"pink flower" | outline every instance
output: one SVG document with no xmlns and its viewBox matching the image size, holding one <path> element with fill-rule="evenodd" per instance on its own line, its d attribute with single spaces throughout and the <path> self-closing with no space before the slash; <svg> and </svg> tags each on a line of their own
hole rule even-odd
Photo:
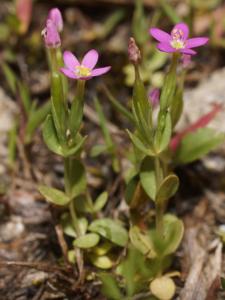
<svg viewBox="0 0 225 300">
<path fill-rule="evenodd" d="M 81 63 L 79 63 L 78 59 L 71 52 L 67 51 L 64 52 L 63 57 L 65 67 L 60 69 L 61 72 L 66 76 L 70 78 L 75 79 L 87 80 L 93 78 L 91 77 L 99 76 L 108 72 L 111 68 L 110 66 L 99 68 L 93 68 L 96 66 L 98 59 L 99 55 L 97 51 L 93 49 L 86 53 Z"/>
<path fill-rule="evenodd" d="M 150 90 L 149 95 L 149 99 L 151 103 L 153 108 L 155 108 L 159 103 L 160 94 L 160 90 L 158 88 L 154 88 Z"/>
<path fill-rule="evenodd" d="M 51 19 L 55 25 L 59 33 L 60 32 L 63 30 L 63 21 L 61 13 L 59 9 L 58 8 L 54 8 L 50 10 L 48 17 L 48 19 Z"/>
<path fill-rule="evenodd" d="M 60 46 L 61 44 L 61 40 L 59 34 L 55 25 L 51 19 L 48 19 L 46 23 L 46 26 L 42 32 L 42 34 L 44 37 L 44 39 L 46 47 L 52 48 L 56 48 Z"/>
<path fill-rule="evenodd" d="M 189 31 L 189 30 L 188 26 L 184 23 L 179 23 L 172 29 L 171 34 L 169 34 L 157 28 L 151 28 L 149 32 L 159 43 L 157 47 L 160 51 L 169 53 L 178 52 L 185 54 L 193 55 L 197 52 L 191 49 L 197 47 L 204 45 L 210 40 L 206 37 L 201 37 L 188 39 Z"/>
</svg>

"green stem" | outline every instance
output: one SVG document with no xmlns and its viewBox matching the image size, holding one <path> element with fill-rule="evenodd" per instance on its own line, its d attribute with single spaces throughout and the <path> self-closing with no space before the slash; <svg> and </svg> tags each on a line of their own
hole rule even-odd
<svg viewBox="0 0 225 300">
<path fill-rule="evenodd" d="M 65 191 L 67 195 L 70 199 L 69 209 L 74 228 L 77 235 L 78 236 L 82 235 L 81 234 L 77 217 L 74 205 L 74 202 L 71 196 L 71 192 L 70 175 L 70 164 L 71 158 L 64 158 L 64 177 Z"/>
<path fill-rule="evenodd" d="M 163 216 L 164 210 L 161 204 L 157 203 L 157 200 L 156 202 L 156 229 L 159 235 L 162 236 L 163 234 Z M 162 180 L 162 176 L 160 168 L 160 161 L 158 157 L 155 157 L 155 165 L 156 183 L 156 189 L 158 192 L 158 189 Z"/>
</svg>

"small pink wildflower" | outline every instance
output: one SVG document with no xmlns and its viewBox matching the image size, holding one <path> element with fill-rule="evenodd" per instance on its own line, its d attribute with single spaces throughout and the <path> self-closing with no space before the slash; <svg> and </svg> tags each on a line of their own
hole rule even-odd
<svg viewBox="0 0 225 300">
<path fill-rule="evenodd" d="M 206 37 L 200 37 L 188 39 L 189 31 L 189 30 L 188 26 L 184 23 L 180 23 L 176 25 L 175 25 L 170 34 L 157 28 L 151 28 L 149 32 L 159 43 L 157 47 L 160 51 L 169 53 L 178 52 L 185 54 L 192 55 L 196 54 L 196 51 L 192 50 L 192 48 L 198 47 L 204 45 L 210 40 Z"/>
<path fill-rule="evenodd" d="M 160 94 L 160 90 L 158 88 L 154 88 L 152 89 L 151 89 L 148 96 L 153 108 L 155 108 L 159 103 Z"/>
<path fill-rule="evenodd" d="M 52 9 L 51 9 L 48 15 L 48 19 L 51 19 L 55 25 L 59 33 L 60 32 L 63 30 L 63 20 L 60 10 L 58 8 L 54 8 Z"/>
<path fill-rule="evenodd" d="M 52 48 L 56 48 L 60 46 L 61 44 L 61 40 L 59 34 L 55 25 L 51 19 L 48 19 L 46 23 L 46 26 L 42 32 L 42 34 L 44 37 L 44 39 L 46 47 Z"/>
<path fill-rule="evenodd" d="M 65 67 L 60 69 L 61 72 L 66 76 L 73 79 L 87 80 L 93 78 L 91 77 L 99 76 L 108 72 L 111 68 L 110 66 L 99 68 L 93 68 L 97 65 L 99 55 L 97 51 L 93 49 L 86 53 L 81 63 L 78 60 L 75 55 L 68 51 L 65 51 L 63 55 L 63 59 L 64 61 Z"/>
</svg>

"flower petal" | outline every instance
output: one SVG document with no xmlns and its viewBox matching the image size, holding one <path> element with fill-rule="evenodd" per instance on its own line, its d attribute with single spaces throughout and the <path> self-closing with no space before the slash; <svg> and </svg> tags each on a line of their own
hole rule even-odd
<svg viewBox="0 0 225 300">
<path fill-rule="evenodd" d="M 85 54 L 85 55 L 82 61 L 81 65 L 82 65 L 90 69 L 93 69 L 97 63 L 98 59 L 99 56 L 97 51 L 93 49 L 89 51 Z"/>
<path fill-rule="evenodd" d="M 171 33 L 175 30 L 174 29 L 179 30 L 181 30 L 183 33 L 183 38 L 185 41 L 188 37 L 189 33 L 189 29 L 187 24 L 183 23 L 179 23 L 175 25 L 173 29 Z"/>
<path fill-rule="evenodd" d="M 63 55 L 64 64 L 65 64 L 68 69 L 73 70 L 74 70 L 75 67 L 80 65 L 80 64 L 75 55 L 74 55 L 69 51 L 65 51 Z"/>
<path fill-rule="evenodd" d="M 171 36 L 166 32 L 157 28 L 150 28 L 149 32 L 151 36 L 157 40 L 157 41 L 162 42 L 169 42 L 171 38 Z"/>
<path fill-rule="evenodd" d="M 60 71 L 66 76 L 73 79 L 79 79 L 79 77 L 75 75 L 73 71 L 69 69 L 65 68 L 60 68 Z"/>
<path fill-rule="evenodd" d="M 180 49 L 180 52 L 184 54 L 190 55 L 194 55 L 198 53 L 197 52 L 191 49 L 183 48 L 185 49 Z"/>
<path fill-rule="evenodd" d="M 99 76 L 108 72 L 111 68 L 111 66 L 106 66 L 108 67 L 97 68 L 92 71 L 91 76 L 96 77 L 94 76 Z"/>
<path fill-rule="evenodd" d="M 157 47 L 160 51 L 170 53 L 178 51 L 170 45 L 171 44 L 165 43 L 159 43 L 157 46 Z"/>
<path fill-rule="evenodd" d="M 198 37 L 196 38 L 192 38 L 187 40 L 186 43 L 186 48 L 193 48 L 198 47 L 204 45 L 208 42 L 209 39 L 206 37 Z"/>
</svg>

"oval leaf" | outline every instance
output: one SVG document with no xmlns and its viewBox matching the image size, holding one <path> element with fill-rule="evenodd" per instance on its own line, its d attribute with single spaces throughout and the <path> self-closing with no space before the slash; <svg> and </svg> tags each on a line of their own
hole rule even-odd
<svg viewBox="0 0 225 300">
<path fill-rule="evenodd" d="M 88 233 L 88 234 L 78 237 L 73 243 L 73 245 L 79 248 L 86 249 L 91 248 L 97 245 L 100 239 L 99 235 L 94 233 Z"/>
<path fill-rule="evenodd" d="M 107 201 L 108 197 L 108 193 L 105 191 L 106 192 L 101 193 L 96 200 L 94 204 L 94 212 L 98 212 L 99 211 L 103 208 Z"/>
<path fill-rule="evenodd" d="M 179 179 L 175 174 L 171 174 L 165 178 L 161 184 L 158 190 L 156 198 L 156 202 L 161 203 L 165 202 L 167 200 L 173 196 L 176 193 L 179 186 Z"/>
<path fill-rule="evenodd" d="M 99 268 L 104 269 L 108 269 L 113 267 L 113 263 L 112 259 L 108 256 L 104 255 L 105 256 L 99 256 L 92 254 L 91 256 L 90 254 L 90 259 L 93 265 L 94 265 Z"/>
<path fill-rule="evenodd" d="M 142 233 L 140 229 L 136 226 L 132 226 L 129 232 L 129 234 L 130 240 L 134 247 L 142 253 L 150 258 L 152 258 L 156 257 L 156 255 L 153 244 L 150 238 L 147 234 Z"/>
<path fill-rule="evenodd" d="M 107 239 L 108 239 L 115 244 L 120 246 L 123 247 L 127 244 L 128 240 L 128 235 L 126 229 L 118 222 L 108 218 L 104 218 L 102 219 L 96 220 L 89 225 L 89 230 L 92 232 L 98 233 L 98 234 Z"/>
<path fill-rule="evenodd" d="M 150 235 L 154 245 L 154 247 L 158 255 L 162 256 L 166 256 L 171 254 L 174 253 L 180 244 L 181 240 L 183 236 L 184 228 L 183 222 L 175 216 L 170 214 L 166 214 L 163 219 L 163 232 L 164 230 L 163 238 L 160 237 L 156 231 L 157 230 L 152 230 L 150 231 Z"/>
<path fill-rule="evenodd" d="M 47 201 L 56 205 L 62 206 L 66 206 L 70 201 L 70 198 L 63 192 L 57 189 L 48 187 L 46 186 L 39 186 L 38 189 L 41 194 L 45 197 Z"/>
<path fill-rule="evenodd" d="M 141 165 L 140 172 L 140 176 L 141 184 L 144 190 L 149 197 L 154 201 L 155 201 L 156 193 L 156 180 L 154 163 L 153 159 L 149 158 L 151 157 L 146 157 L 143 161 Z"/>
</svg>

